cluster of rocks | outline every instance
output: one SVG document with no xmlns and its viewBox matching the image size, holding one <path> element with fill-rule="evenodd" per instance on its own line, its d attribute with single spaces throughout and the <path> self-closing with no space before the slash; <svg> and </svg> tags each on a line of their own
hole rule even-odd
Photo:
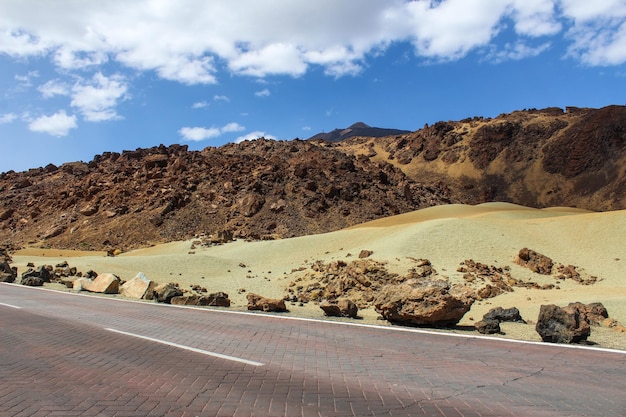
<svg viewBox="0 0 626 417">
<path fill-rule="evenodd" d="M 287 289 L 289 301 L 305 303 L 310 302 L 321 302 L 325 300 L 335 300 L 341 297 L 348 298 L 357 304 L 359 308 L 369 307 L 382 287 L 388 283 L 395 282 L 401 278 L 396 274 L 392 274 L 387 271 L 384 263 L 365 258 L 360 258 L 349 262 L 338 260 L 327 263 L 317 261 L 311 265 L 309 270 L 290 283 Z"/>
<path fill-rule="evenodd" d="M 557 264 L 549 257 L 528 248 L 522 248 L 519 252 L 516 258 L 516 263 L 523 267 L 525 267 L 536 273 L 544 275 L 552 275 L 558 280 L 572 280 L 577 283 L 583 285 L 590 285 L 594 284 L 598 281 L 598 277 L 591 275 L 581 274 L 576 266 L 570 265 Z"/>
<path fill-rule="evenodd" d="M 592 326 L 602 326 L 614 329 L 615 331 L 626 332 L 626 328 L 614 319 L 610 319 L 606 308 L 600 303 L 583 304 L 579 302 L 575 302 L 562 307 L 553 304 L 541 306 L 535 327 L 536 331 L 544 342 L 557 343 L 577 343 L 586 341 L 590 335 Z M 487 312 L 480 321 L 476 322 L 474 326 L 479 333 L 486 334 L 501 333 L 500 322 L 508 322 L 527 323 L 522 317 L 518 309 L 514 307 L 508 308 L 496 307 Z"/>
<path fill-rule="evenodd" d="M 389 272 L 384 263 L 367 258 L 371 255 L 371 251 L 364 250 L 359 253 L 359 258 L 350 262 L 339 260 L 325 264 L 321 261 L 314 262 L 309 270 L 289 284 L 287 297 L 289 301 L 305 303 L 312 301 L 317 303 L 327 316 L 357 317 L 359 309 L 372 306 L 387 321 L 408 325 L 427 326 L 448 326 L 456 324 L 469 309 L 476 298 L 474 291 L 466 286 L 451 286 L 446 280 L 434 278 L 437 274 L 430 261 L 425 259 L 413 259 L 414 264 L 404 276 Z"/>
<path fill-rule="evenodd" d="M 605 321 L 608 317 L 608 313 L 604 306 L 600 303 L 584 304 L 577 302 L 568 304 L 566 307 L 560 307 L 552 304 L 541 306 L 536 326 L 536 330 L 539 334 L 544 342 L 561 343 L 575 343 L 587 340 L 591 332 L 591 325 L 599 325 Z"/>
</svg>

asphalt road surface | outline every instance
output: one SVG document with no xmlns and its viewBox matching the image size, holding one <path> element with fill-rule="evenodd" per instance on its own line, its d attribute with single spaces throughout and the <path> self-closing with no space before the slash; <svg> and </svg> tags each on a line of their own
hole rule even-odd
<svg viewBox="0 0 626 417">
<path fill-rule="evenodd" d="M 372 327 L 216 310 L 178 307 L 48 291 L 0 283 L 0 416 L 499 416 L 626 416 L 626 352 L 598 350 L 437 334 L 410 329 Z"/>
</svg>

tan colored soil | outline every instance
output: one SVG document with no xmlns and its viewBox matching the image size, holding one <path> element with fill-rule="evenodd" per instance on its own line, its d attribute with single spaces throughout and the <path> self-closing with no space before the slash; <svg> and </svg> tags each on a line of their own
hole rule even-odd
<svg viewBox="0 0 626 417">
<path fill-rule="evenodd" d="M 453 282 L 463 282 L 463 274 L 456 271 L 461 262 L 468 259 L 499 267 L 510 266 L 512 277 L 541 283 L 556 283 L 554 276 L 539 276 L 513 262 L 520 249 L 527 247 L 550 257 L 557 263 L 576 265 L 583 274 L 596 276 L 600 279 L 594 285 L 581 285 L 572 281 L 560 281 L 560 289 L 544 290 L 517 288 L 512 292 L 475 303 L 459 324 L 459 331 L 475 333 L 464 329 L 480 319 L 492 307 L 517 307 L 529 324 L 504 323 L 502 327 L 506 338 L 540 341 L 534 325 L 541 305 L 551 303 L 563 306 L 575 301 L 603 303 L 612 318 L 626 325 L 626 211 L 597 213 L 567 208 L 535 209 L 504 203 L 490 203 L 476 206 L 454 205 L 440 206 L 379 220 L 348 229 L 330 233 L 275 241 L 250 242 L 238 241 L 220 246 L 192 248 L 193 241 L 176 242 L 133 251 L 114 257 L 107 257 L 102 253 L 85 253 L 31 248 L 19 251 L 13 255 L 13 263 L 22 272 L 30 261 L 36 265 L 56 263 L 65 260 L 82 271 L 111 272 L 127 280 L 140 271 L 157 282 L 176 282 L 187 289 L 192 285 L 200 285 L 210 292 L 223 291 L 230 295 L 233 309 L 246 309 L 245 295 L 251 292 L 274 298 L 284 297 L 287 285 L 305 271 L 293 271 L 303 267 L 307 268 L 316 261 L 354 260 L 362 249 L 374 251 L 371 259 L 386 262 L 390 272 L 405 274 L 415 258 L 429 259 L 439 274 Z M 626 334 L 604 327 L 593 327 L 589 342 L 599 346 L 626 350 Z M 304 306 L 289 305 L 291 316 L 325 318 L 318 306 L 310 303 Z M 361 310 L 359 323 L 385 324 L 373 309 Z"/>
</svg>

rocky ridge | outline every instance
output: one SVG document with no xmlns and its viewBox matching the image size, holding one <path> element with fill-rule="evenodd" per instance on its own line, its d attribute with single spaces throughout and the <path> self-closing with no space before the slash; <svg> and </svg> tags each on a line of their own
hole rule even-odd
<svg viewBox="0 0 626 417">
<path fill-rule="evenodd" d="M 439 181 L 449 187 L 451 200 L 472 204 L 494 201 L 510 202 L 531 207 L 571 206 L 596 211 L 626 209 L 626 107 L 614 105 L 598 109 L 569 107 L 564 110 L 559 108 L 534 109 L 514 112 L 493 118 L 474 117 L 458 121 L 442 121 L 408 134 L 376 138 L 359 137 L 348 139 L 335 146 L 356 155 L 364 155 L 373 161 L 385 161 L 393 164 L 411 178 L 426 182 Z"/>
<path fill-rule="evenodd" d="M 2 239 L 16 245 L 36 244 L 58 248 L 98 250 L 116 248 L 125 250 L 157 243 L 203 236 L 210 242 L 228 241 L 233 238 L 260 239 L 284 238 L 331 231 L 373 219 L 449 202 L 445 186 L 414 181 L 392 165 L 350 155 L 325 145 L 296 140 L 288 142 L 260 140 L 189 152 L 186 146 L 176 145 L 98 155 L 88 163 L 79 162 L 48 166 L 19 173 L 11 172 L 0 174 L 0 228 Z"/>
</svg>

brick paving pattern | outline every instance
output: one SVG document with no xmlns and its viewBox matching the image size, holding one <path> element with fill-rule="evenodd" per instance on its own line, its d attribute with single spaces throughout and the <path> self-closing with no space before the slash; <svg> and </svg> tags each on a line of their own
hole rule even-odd
<svg viewBox="0 0 626 417">
<path fill-rule="evenodd" d="M 411 332 L 323 322 L 292 320 L 266 315 L 245 315 L 143 303 L 130 303 L 97 297 L 69 295 L 5 284 L 0 285 L 0 303 L 20 306 L 19 310 L 0 304 L 0 416 L 435 416 L 626 416 L 626 353 L 610 352 Z M 265 364 L 260 366 L 230 361 L 106 330 L 110 328 Z"/>
</svg>

